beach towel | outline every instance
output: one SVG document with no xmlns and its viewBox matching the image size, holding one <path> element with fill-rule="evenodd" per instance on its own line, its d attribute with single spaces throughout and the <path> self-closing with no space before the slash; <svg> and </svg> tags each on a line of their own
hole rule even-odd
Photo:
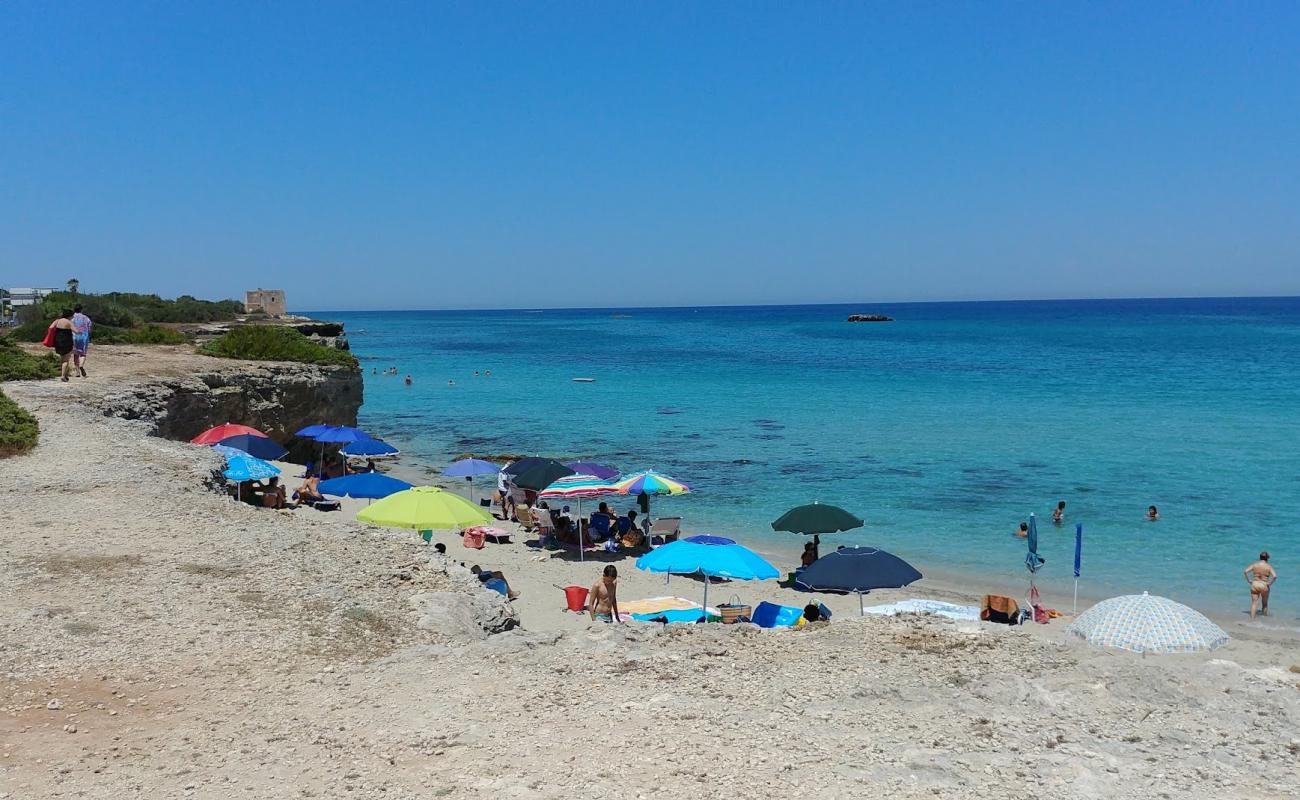
<svg viewBox="0 0 1300 800">
<path fill-rule="evenodd" d="M 702 609 L 668 610 L 658 612 L 632 615 L 634 620 L 646 622 L 677 623 L 695 623 L 700 621 L 703 615 L 706 622 L 715 622 L 720 620 L 719 616 L 713 613 L 707 613 Z"/>
<path fill-rule="evenodd" d="M 698 609 L 700 604 L 684 598 L 671 596 L 665 596 L 619 603 L 621 616 L 627 616 L 640 613 L 651 613 L 669 610 Z"/>
<path fill-rule="evenodd" d="M 931 614 L 957 620 L 977 621 L 982 618 L 980 608 L 926 599 L 910 599 L 899 602 L 863 608 L 864 613 L 893 616 L 898 614 L 915 613 Z"/>
</svg>

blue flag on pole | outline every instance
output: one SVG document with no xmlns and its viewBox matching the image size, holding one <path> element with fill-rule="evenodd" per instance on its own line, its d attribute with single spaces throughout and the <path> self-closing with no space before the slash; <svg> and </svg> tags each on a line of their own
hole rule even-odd
<svg viewBox="0 0 1300 800">
<path fill-rule="evenodd" d="M 1073 570 L 1074 577 L 1078 578 L 1081 573 L 1081 560 L 1082 538 L 1082 531 L 1083 527 L 1081 523 L 1076 523 L 1076 529 Z"/>
</svg>

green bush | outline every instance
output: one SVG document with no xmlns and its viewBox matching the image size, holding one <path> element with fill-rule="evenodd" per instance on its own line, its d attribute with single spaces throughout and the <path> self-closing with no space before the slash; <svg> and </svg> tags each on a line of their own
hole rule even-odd
<svg viewBox="0 0 1300 800">
<path fill-rule="evenodd" d="M 315 364 L 347 366 L 355 369 L 359 368 L 358 360 L 349 352 L 319 345 L 292 328 L 270 325 L 250 325 L 234 329 L 202 346 L 198 352 L 217 357 L 252 360 L 285 361 Z"/>
<path fill-rule="evenodd" d="M 0 457 L 8 457 L 26 452 L 37 446 L 39 427 L 36 419 L 7 396 L 0 392 Z"/>
<path fill-rule="evenodd" d="M 74 294 L 67 292 L 55 292 L 45 297 L 40 304 L 24 314 L 24 321 L 39 318 L 49 321 L 56 317 L 62 309 L 81 304 L 85 313 L 97 324 L 128 329 L 142 323 L 197 323 L 232 320 L 243 312 L 243 303 L 235 300 L 207 301 L 184 295 L 173 300 L 166 300 L 157 295 L 120 292 L 100 294 Z"/>
<path fill-rule="evenodd" d="M 181 344 L 187 341 L 184 335 L 174 330 L 150 323 L 130 328 L 125 328 L 104 324 L 100 324 L 96 321 L 92 330 L 91 344 Z M 13 329 L 11 335 L 19 341 L 34 342 L 42 341 L 49 324 L 46 320 L 25 323 Z"/>
<path fill-rule="evenodd" d="M 55 377 L 59 372 L 59 360 L 51 351 L 38 355 L 32 355 L 17 347 L 14 341 L 8 337 L 0 337 L 0 381 L 17 380 L 34 380 Z"/>
</svg>

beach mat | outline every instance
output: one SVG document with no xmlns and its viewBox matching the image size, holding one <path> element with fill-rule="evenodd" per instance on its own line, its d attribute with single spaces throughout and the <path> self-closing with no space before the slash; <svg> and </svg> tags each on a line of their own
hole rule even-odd
<svg viewBox="0 0 1300 800">
<path fill-rule="evenodd" d="M 980 608 L 971 606 L 964 606 L 940 601 L 924 599 L 909 599 L 894 603 L 863 608 L 864 613 L 891 616 L 910 613 L 926 613 L 957 620 L 976 621 L 980 620 Z"/>
</svg>

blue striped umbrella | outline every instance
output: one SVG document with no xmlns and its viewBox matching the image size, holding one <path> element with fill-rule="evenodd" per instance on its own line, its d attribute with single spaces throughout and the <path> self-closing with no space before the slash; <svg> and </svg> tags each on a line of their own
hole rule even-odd
<svg viewBox="0 0 1300 800">
<path fill-rule="evenodd" d="M 1187 653 L 1217 649 L 1228 641 L 1229 637 L 1222 629 L 1199 612 L 1175 601 L 1145 593 L 1141 595 L 1125 595 L 1104 600 L 1083 613 L 1066 630 L 1096 646 L 1119 648 L 1141 654 Z"/>
</svg>

